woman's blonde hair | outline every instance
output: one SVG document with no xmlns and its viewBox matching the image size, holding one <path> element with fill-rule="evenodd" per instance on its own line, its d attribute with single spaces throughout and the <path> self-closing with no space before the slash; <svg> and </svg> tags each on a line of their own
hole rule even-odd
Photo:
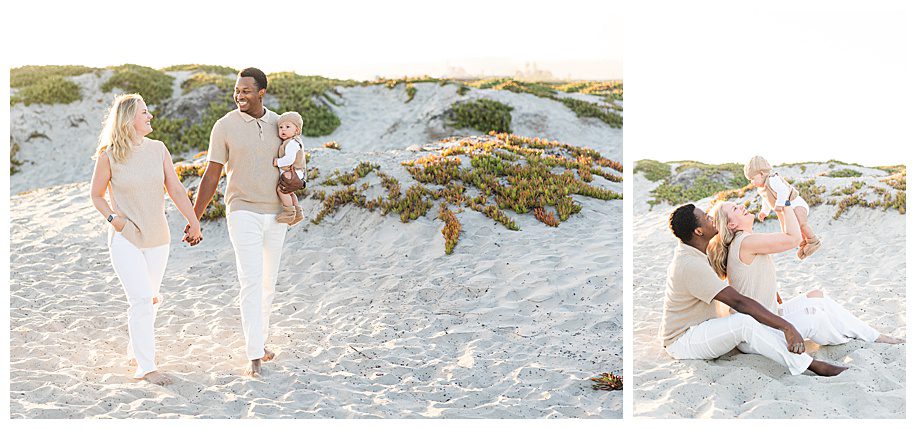
<svg viewBox="0 0 916 429">
<path fill-rule="evenodd" d="M 96 157 L 107 150 L 113 162 L 122 162 L 130 156 L 132 140 L 137 136 L 133 121 L 140 104 L 144 99 L 138 94 L 123 94 L 115 97 L 107 113 L 103 123 L 103 127 L 98 139 L 99 143 L 96 153 Z"/>
<path fill-rule="evenodd" d="M 730 246 L 735 237 L 736 233 L 728 229 L 728 220 L 727 211 L 724 206 L 726 202 L 720 201 L 710 210 L 716 227 L 718 231 L 717 235 L 711 240 L 707 249 L 707 258 L 710 264 L 718 276 L 722 279 L 727 278 L 727 259 Z"/>
</svg>

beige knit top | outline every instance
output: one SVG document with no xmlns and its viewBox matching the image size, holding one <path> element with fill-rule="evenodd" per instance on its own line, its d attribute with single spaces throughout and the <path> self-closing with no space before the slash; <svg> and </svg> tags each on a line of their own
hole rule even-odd
<svg viewBox="0 0 916 429">
<path fill-rule="evenodd" d="M 751 234 L 744 231 L 738 231 L 729 248 L 727 259 L 727 277 L 730 285 L 740 293 L 753 299 L 775 314 L 777 310 L 777 302 L 776 298 L 777 286 L 775 266 L 770 254 L 757 254 L 749 265 L 740 260 L 740 248 L 743 240 Z"/>
<path fill-rule="evenodd" d="M 166 148 L 162 142 L 145 138 L 140 145 L 132 147 L 129 157 L 121 162 L 111 161 L 110 195 L 115 212 L 126 217 L 127 222 L 121 233 L 127 240 L 139 248 L 147 248 L 170 244 L 170 232 L 165 213 L 164 192 L 165 194 L 163 165 Z M 109 244 L 114 232 L 114 228 L 109 228 Z"/>
</svg>

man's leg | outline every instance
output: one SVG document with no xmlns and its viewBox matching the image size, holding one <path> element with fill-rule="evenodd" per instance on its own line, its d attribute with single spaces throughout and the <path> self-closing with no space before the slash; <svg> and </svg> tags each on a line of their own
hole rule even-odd
<svg viewBox="0 0 916 429">
<path fill-rule="evenodd" d="M 262 284 L 263 271 L 262 260 L 263 235 L 261 215 L 246 211 L 235 211 L 227 214 L 227 223 L 229 234 L 235 253 L 238 276 L 241 287 L 240 292 L 240 302 L 242 326 L 246 344 L 246 355 L 249 360 L 260 359 L 264 353 L 264 342 L 262 325 L 263 321 L 262 302 L 263 297 Z"/>
<path fill-rule="evenodd" d="M 262 250 L 263 254 L 263 268 L 264 266 L 262 285 L 263 292 L 262 299 L 262 335 L 265 340 L 269 337 L 270 318 L 277 280 L 283 246 L 288 228 L 288 224 L 278 223 L 272 216 L 265 218 L 266 224 Z M 265 350 L 265 354 L 269 354 Z"/>
<path fill-rule="evenodd" d="M 778 330 L 762 325 L 750 316 L 738 312 L 730 316 L 709 320 L 692 328 L 667 347 L 668 352 L 676 359 L 715 359 L 741 344 L 742 351 L 762 355 L 787 367 L 793 375 L 801 374 L 812 364 L 813 358 L 807 354 L 795 354 L 788 351 L 784 335 Z"/>
</svg>

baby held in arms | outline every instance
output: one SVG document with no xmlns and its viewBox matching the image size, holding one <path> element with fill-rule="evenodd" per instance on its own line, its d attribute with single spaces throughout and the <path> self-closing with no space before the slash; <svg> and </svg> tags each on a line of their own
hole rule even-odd
<svg viewBox="0 0 916 429">
<path fill-rule="evenodd" d="M 301 180 L 305 180 L 304 172 L 306 162 L 304 148 L 301 138 L 301 132 L 303 120 L 300 114 L 296 112 L 286 112 L 279 116 L 278 122 L 279 136 L 283 141 L 279 147 L 278 158 L 275 158 L 273 164 L 280 169 L 280 173 L 291 180 L 293 174 L 297 175 Z M 277 192 L 284 210 L 276 217 L 277 222 L 286 223 L 291 226 L 300 222 L 304 217 L 296 195 L 292 193 L 286 194 L 281 191 L 278 183 Z"/>
<path fill-rule="evenodd" d="M 803 239 L 797 253 L 798 259 L 804 259 L 810 256 L 821 247 L 821 241 L 815 234 L 808 221 L 809 209 L 807 202 L 799 195 L 798 191 L 777 173 L 773 169 L 769 162 L 761 156 L 753 156 L 744 167 L 744 173 L 747 179 L 753 183 L 756 188 L 761 199 L 761 208 L 757 218 L 762 221 L 774 210 L 779 211 L 783 210 L 787 207 L 793 210 L 798 220 Z"/>
</svg>

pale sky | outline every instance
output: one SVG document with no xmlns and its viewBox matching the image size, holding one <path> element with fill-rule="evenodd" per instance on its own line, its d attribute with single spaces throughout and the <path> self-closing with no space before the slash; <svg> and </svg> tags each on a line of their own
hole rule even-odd
<svg viewBox="0 0 916 429">
<path fill-rule="evenodd" d="M 5 39 L 18 41 L 4 46 L 11 66 L 57 64 L 103 66 L 133 63 L 155 67 L 186 63 L 215 64 L 241 68 L 252 64 L 268 72 L 292 70 L 302 74 L 316 74 L 340 78 L 370 79 L 376 76 L 443 75 L 452 67 L 462 67 L 467 73 L 511 75 L 530 61 L 559 78 L 616 79 L 623 77 L 623 12 L 620 2 L 566 1 L 538 2 L 461 1 L 448 3 L 429 1 L 372 2 L 345 0 L 326 2 L 256 2 L 240 3 L 161 0 L 145 2 L 102 1 L 90 3 L 70 2 L 52 5 L 42 1 L 16 1 L 6 7 Z"/>
<path fill-rule="evenodd" d="M 744 162 L 757 153 L 776 163 L 834 159 L 871 166 L 912 162 L 916 139 L 912 64 L 914 21 L 913 2 L 773 1 L 757 2 L 668 3 L 627 15 L 625 159 L 633 161 L 647 158 L 665 161 L 689 159 L 715 163 Z"/>
</svg>

